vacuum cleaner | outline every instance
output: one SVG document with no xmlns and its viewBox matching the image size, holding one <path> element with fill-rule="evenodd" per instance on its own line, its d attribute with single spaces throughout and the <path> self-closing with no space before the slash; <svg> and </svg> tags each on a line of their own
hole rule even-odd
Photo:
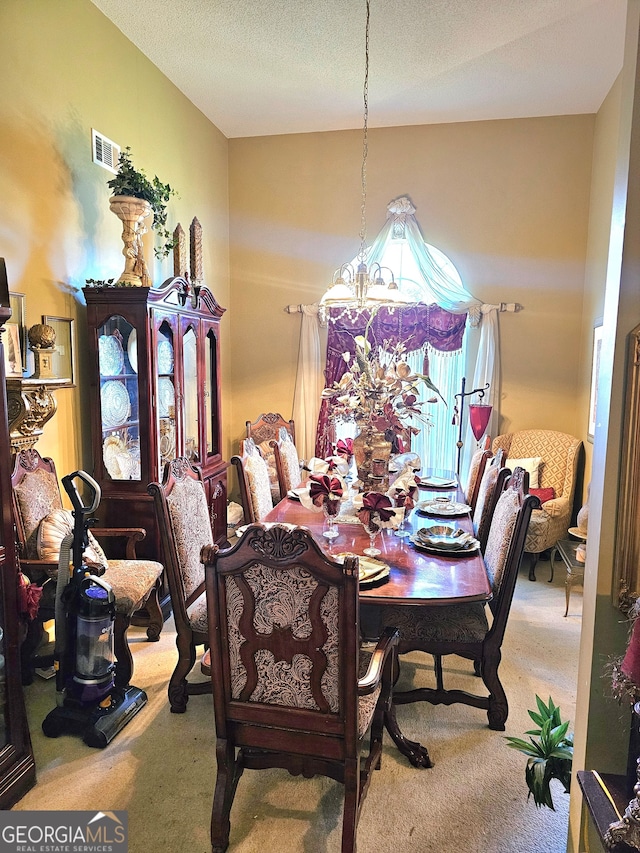
<svg viewBox="0 0 640 853">
<path fill-rule="evenodd" d="M 98 483 L 84 471 L 76 471 L 62 478 L 63 485 L 73 504 L 74 532 L 63 539 L 60 552 L 55 607 L 55 634 L 54 665 L 56 676 L 56 706 L 42 722 L 44 735 L 54 738 L 66 733 L 81 734 L 85 743 L 90 747 L 105 748 L 147 702 L 147 693 L 134 686 L 115 687 L 114 623 L 115 619 L 115 597 L 111 586 L 85 564 L 83 555 L 88 542 L 88 529 L 97 520 L 91 517 L 100 503 L 101 493 Z M 90 497 L 85 505 L 76 485 L 76 480 L 82 481 Z"/>
</svg>

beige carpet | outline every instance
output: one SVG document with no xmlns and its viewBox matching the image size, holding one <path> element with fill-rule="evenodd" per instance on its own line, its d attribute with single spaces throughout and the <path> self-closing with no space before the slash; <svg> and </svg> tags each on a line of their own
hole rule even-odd
<svg viewBox="0 0 640 853">
<path fill-rule="evenodd" d="M 175 660 L 175 635 L 169 620 L 158 644 L 148 644 L 139 628 L 130 630 L 135 664 L 134 684 L 146 690 L 150 701 L 105 750 L 91 749 L 72 735 L 50 740 L 41 733 L 41 721 L 54 704 L 54 683 L 37 678 L 25 691 L 38 776 L 37 786 L 22 799 L 15 809 L 128 810 L 130 853 L 166 850 L 170 853 L 208 853 L 209 823 L 215 772 L 213 712 L 210 696 L 192 696 L 185 715 L 170 714 L 165 691 Z M 387 737 L 382 769 L 375 774 L 362 812 L 358 833 L 358 853 L 390 853 L 395 850 L 449 853 L 560 853 L 566 850 L 569 798 L 559 785 L 554 793 L 555 810 L 538 810 L 528 798 L 524 778 L 525 756 L 507 747 L 501 733 L 488 730 L 485 712 L 463 706 L 437 707 L 422 703 L 399 707 L 398 717 L 405 734 L 426 744 L 436 767 L 428 770 L 412 768 Z M 520 735 L 533 726 L 527 714 L 537 693 L 560 704 L 563 718 L 573 720 L 582 598 L 581 587 L 573 588 L 569 616 L 564 619 L 564 572 L 557 564 L 554 584 L 548 584 L 548 563 L 539 563 L 537 583 L 528 582 L 526 565 L 521 569 L 503 651 L 501 675 L 511 705 L 506 734 Z M 294 778 L 283 771 L 246 771 L 239 784 L 231 816 L 231 853 L 339 853 L 341 834 L 341 787 L 331 780 Z M 403 660 L 402 684 L 432 678 L 428 658 L 415 654 Z M 470 663 L 451 658 L 453 681 L 476 690 L 480 682 L 472 676 Z"/>
</svg>

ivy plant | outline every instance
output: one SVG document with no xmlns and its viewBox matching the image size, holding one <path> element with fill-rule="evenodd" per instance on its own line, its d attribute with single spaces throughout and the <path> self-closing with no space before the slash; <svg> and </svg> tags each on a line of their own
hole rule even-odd
<svg viewBox="0 0 640 853">
<path fill-rule="evenodd" d="M 155 256 L 161 259 L 167 257 L 174 247 L 175 243 L 173 236 L 166 227 L 167 217 L 167 204 L 172 195 L 177 195 L 176 191 L 168 184 L 162 183 L 156 175 L 150 181 L 143 170 L 137 170 L 132 163 L 130 147 L 125 147 L 118 156 L 118 170 L 115 176 L 107 182 L 114 196 L 130 196 L 145 200 L 150 204 L 154 217 L 152 227 L 156 232 L 162 244 L 154 249 Z"/>
</svg>

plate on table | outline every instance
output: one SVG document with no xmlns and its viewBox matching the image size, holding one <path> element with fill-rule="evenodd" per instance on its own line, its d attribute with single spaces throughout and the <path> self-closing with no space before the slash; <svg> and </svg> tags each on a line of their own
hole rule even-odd
<svg viewBox="0 0 640 853">
<path fill-rule="evenodd" d="M 390 572 L 390 566 L 383 562 L 364 555 L 357 555 L 352 552 L 343 552 L 335 555 L 335 559 L 342 561 L 348 556 L 359 556 L 359 580 L 360 586 L 372 585 L 388 579 Z"/>
<path fill-rule="evenodd" d="M 120 426 L 124 424 L 130 416 L 131 408 L 131 403 L 128 391 L 124 383 L 118 380 L 105 381 L 100 390 L 102 421 L 103 428 L 111 428 Z"/>
<path fill-rule="evenodd" d="M 470 548 L 476 549 L 479 544 L 478 540 L 472 534 L 467 532 L 460 528 L 455 528 L 444 525 L 435 525 L 421 528 L 413 534 L 414 542 L 423 546 L 435 548 L 441 551 L 457 552 L 467 550 Z"/>
<path fill-rule="evenodd" d="M 112 376 L 121 374 L 124 364 L 124 353 L 122 345 L 119 339 L 114 335 L 101 335 L 98 340 L 99 350 L 99 360 L 100 374 L 103 376 Z"/>
<path fill-rule="evenodd" d="M 459 502 L 440 499 L 434 499 L 432 500 L 420 501 L 416 503 L 416 510 L 420 513 L 448 517 L 461 516 L 470 513 L 471 509 L 469 505 Z"/>
<path fill-rule="evenodd" d="M 434 539 L 434 543 L 429 543 L 421 539 L 414 534 L 409 539 L 417 549 L 434 554 L 448 556 L 468 556 L 477 553 L 480 546 L 479 540 L 473 539 L 465 546 L 458 548 L 454 548 L 435 544 L 437 540 Z"/>
<path fill-rule="evenodd" d="M 447 489 L 456 488 L 458 484 L 456 479 L 447 477 L 437 476 L 428 476 L 420 479 L 419 485 L 431 488 L 442 488 Z"/>
</svg>

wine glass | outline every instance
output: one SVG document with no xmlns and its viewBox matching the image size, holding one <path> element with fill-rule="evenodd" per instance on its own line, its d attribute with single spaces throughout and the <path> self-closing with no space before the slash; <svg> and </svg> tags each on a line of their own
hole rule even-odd
<svg viewBox="0 0 640 853">
<path fill-rule="evenodd" d="M 338 512 L 339 505 L 339 501 L 331 500 L 325 500 L 323 503 L 323 513 L 327 523 L 327 529 L 323 531 L 323 536 L 328 539 L 334 539 L 340 535 L 335 523 L 335 518 Z"/>
<path fill-rule="evenodd" d="M 402 538 L 409 536 L 411 534 L 405 528 L 405 523 L 407 515 L 407 511 L 411 508 L 408 505 L 408 496 L 403 493 L 397 495 L 395 502 L 397 507 L 402 509 L 402 516 L 398 527 L 394 532 L 394 536 Z"/>
<path fill-rule="evenodd" d="M 379 519 L 376 513 L 371 513 L 369 520 L 366 522 L 362 522 L 364 528 L 368 534 L 370 542 L 369 547 L 363 549 L 363 554 L 371 557 L 375 557 L 381 554 L 381 550 L 375 546 L 376 537 L 381 529 L 378 523 Z"/>
</svg>

